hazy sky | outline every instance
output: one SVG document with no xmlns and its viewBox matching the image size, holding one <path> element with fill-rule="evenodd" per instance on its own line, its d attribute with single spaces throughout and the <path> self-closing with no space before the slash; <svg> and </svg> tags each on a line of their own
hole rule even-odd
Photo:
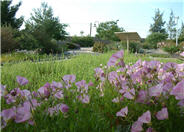
<svg viewBox="0 0 184 132">
<path fill-rule="evenodd" d="M 127 31 L 131 31 L 138 32 L 141 37 L 146 37 L 149 33 L 149 29 L 150 25 L 153 21 L 152 17 L 154 17 L 155 9 L 158 8 L 164 13 L 164 21 L 168 22 L 171 9 L 174 11 L 175 16 L 179 16 L 179 20 L 178 27 L 180 27 L 182 20 L 184 23 L 184 0 L 22 0 L 22 5 L 17 13 L 17 17 L 23 15 L 27 21 L 30 17 L 30 13 L 33 13 L 33 8 L 39 8 L 42 2 L 47 2 L 49 6 L 53 7 L 54 15 L 59 17 L 61 23 L 70 24 L 66 31 L 71 35 L 80 35 L 80 31 L 84 31 L 84 35 L 89 34 L 90 30 L 90 22 L 94 23 L 96 21 L 101 22 L 113 20 L 119 20 L 118 25 L 122 27 Z M 96 29 L 94 26 L 92 29 L 92 35 L 96 34 Z M 21 0 L 13 0 L 13 4 L 17 3 Z"/>
</svg>

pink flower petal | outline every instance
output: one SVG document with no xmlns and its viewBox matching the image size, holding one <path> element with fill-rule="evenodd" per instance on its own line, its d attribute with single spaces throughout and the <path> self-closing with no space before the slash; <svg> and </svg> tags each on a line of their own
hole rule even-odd
<svg viewBox="0 0 184 132">
<path fill-rule="evenodd" d="M 62 83 L 53 81 L 51 85 L 52 88 L 63 88 L 63 87 Z"/>
<path fill-rule="evenodd" d="M 17 82 L 22 86 L 27 84 L 28 82 L 29 81 L 25 78 L 20 76 L 15 77 L 17 78 Z"/>
<path fill-rule="evenodd" d="M 161 84 L 159 84 L 153 87 L 149 88 L 149 94 L 151 97 L 154 96 L 160 96 L 163 90 L 163 85 Z"/>
<path fill-rule="evenodd" d="M 143 123 L 138 121 L 137 121 L 135 122 L 134 122 L 131 128 L 131 132 L 140 132 L 144 129 L 142 127 Z"/>
<path fill-rule="evenodd" d="M 17 123 L 19 123 L 24 122 L 30 119 L 31 118 L 31 114 L 30 109 L 29 111 L 27 107 L 18 107 L 17 110 L 15 121 Z"/>
<path fill-rule="evenodd" d="M 136 99 L 136 102 L 143 103 L 145 103 L 147 98 L 147 91 L 141 90 L 140 90 Z"/>
<path fill-rule="evenodd" d="M 11 109 L 6 109 L 1 112 L 1 115 L 5 121 L 7 121 L 15 117 L 16 113 L 15 112 L 15 108 L 9 108 Z"/>
<path fill-rule="evenodd" d="M 62 99 L 64 96 L 62 91 L 58 91 L 60 92 L 57 92 L 54 96 L 59 99 Z"/>
<path fill-rule="evenodd" d="M 134 99 L 134 97 L 131 93 L 130 95 L 130 92 L 126 92 L 123 96 L 127 98 L 128 99 Z"/>
<path fill-rule="evenodd" d="M 157 112 L 156 116 L 158 120 L 163 120 L 168 119 L 168 113 L 167 108 L 162 108 L 162 110 L 158 112 Z"/>
<path fill-rule="evenodd" d="M 126 107 L 121 109 L 120 111 L 116 113 L 116 116 L 126 117 L 126 116 L 128 113 L 128 107 L 126 105 Z"/>
<path fill-rule="evenodd" d="M 177 100 L 181 100 L 184 99 L 184 78 L 182 81 L 178 82 L 176 86 L 174 87 L 170 93 L 171 95 L 175 95 L 175 97 Z"/>
<path fill-rule="evenodd" d="M 139 121 L 143 123 L 150 123 L 151 121 L 151 115 L 150 111 L 146 111 L 148 112 L 143 113 L 143 115 L 138 118 L 138 122 Z"/>
</svg>

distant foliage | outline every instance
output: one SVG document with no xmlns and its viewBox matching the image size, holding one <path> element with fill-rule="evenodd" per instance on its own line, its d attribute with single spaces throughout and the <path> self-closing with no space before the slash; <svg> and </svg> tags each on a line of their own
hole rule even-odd
<svg viewBox="0 0 184 132">
<path fill-rule="evenodd" d="M 2 26 L 1 29 L 1 52 L 3 53 L 12 51 L 18 47 L 18 45 L 17 41 L 15 37 L 15 31 L 16 33 L 15 29 L 14 29 L 10 26 Z"/>
<path fill-rule="evenodd" d="M 69 42 L 67 42 L 66 45 L 68 49 L 80 49 L 80 45 L 75 43 Z"/>
<path fill-rule="evenodd" d="M 179 42 L 180 42 L 184 41 L 184 23 L 182 21 L 182 25 L 180 29 L 179 40 L 178 38 Z"/>
<path fill-rule="evenodd" d="M 81 37 L 76 36 L 72 37 L 72 38 L 71 42 L 74 43 L 78 44 L 82 47 L 92 47 L 94 45 L 94 41 L 92 37 L 88 36 L 83 36 Z"/>
<path fill-rule="evenodd" d="M 38 47 L 40 48 L 42 53 L 50 53 L 58 51 L 59 47 L 58 47 L 57 43 L 52 43 L 51 40 L 53 39 L 57 40 L 61 40 L 65 39 L 65 35 L 67 35 L 65 29 L 67 25 L 65 24 L 61 24 L 58 17 L 54 17 L 53 11 L 51 7 L 46 4 L 48 3 L 42 3 L 40 8 L 36 9 L 34 9 L 34 13 L 30 15 L 32 16 L 31 17 L 26 23 L 26 27 L 25 31 L 26 31 L 31 34 L 38 43 Z M 30 45 L 32 45 L 31 43 Z"/>
<path fill-rule="evenodd" d="M 106 49 L 107 49 L 105 44 L 102 42 L 95 42 L 94 46 L 93 47 L 93 52 L 95 52 L 104 53 Z"/>
<path fill-rule="evenodd" d="M 154 23 L 150 25 L 150 32 L 153 33 L 158 32 L 156 33 L 161 33 L 166 34 L 166 31 L 164 27 L 165 23 L 166 23 L 163 19 L 163 12 L 162 14 L 158 8 L 155 12 L 155 16 L 153 18 Z"/>
<path fill-rule="evenodd" d="M 179 47 L 174 45 L 170 46 L 165 46 L 164 49 L 165 51 L 171 54 L 173 54 L 179 51 Z"/>
<path fill-rule="evenodd" d="M 167 26 L 168 38 L 172 40 L 176 38 L 176 28 L 175 17 L 173 11 L 171 10 L 169 22 L 168 22 Z"/>
<path fill-rule="evenodd" d="M 39 48 L 38 42 L 34 37 L 33 35 L 27 32 L 23 31 L 22 32 L 21 30 L 20 35 L 18 38 L 19 48 L 25 50 L 34 50 L 38 48 Z"/>
<path fill-rule="evenodd" d="M 141 43 L 137 42 L 130 42 L 129 45 L 129 50 L 131 53 L 135 53 L 135 52 L 139 53 L 142 52 L 141 49 L 142 48 Z M 125 42 L 122 42 L 121 44 L 126 51 L 127 47 L 127 42 L 123 41 Z"/>
<path fill-rule="evenodd" d="M 146 38 L 145 43 L 147 45 L 151 48 L 157 49 L 158 48 L 157 43 L 160 42 L 165 41 L 167 38 L 167 34 L 159 33 L 156 32 L 151 34 Z"/>
<path fill-rule="evenodd" d="M 15 18 L 16 14 L 18 10 L 21 5 L 21 2 L 17 3 L 19 4 L 13 5 L 11 7 L 12 1 L 13 0 L 2 0 L 4 1 L 0 1 L 1 7 L 1 26 L 4 25 L 11 25 L 12 28 L 16 28 L 16 29 L 20 28 L 23 23 L 23 19 L 24 20 L 22 16 L 19 18 Z"/>
<path fill-rule="evenodd" d="M 118 20 L 114 21 L 109 21 L 100 23 L 98 27 L 97 28 L 97 32 L 96 37 L 104 40 L 110 40 L 115 41 L 119 40 L 115 34 L 113 33 L 116 32 L 121 32 L 125 31 L 123 28 L 118 26 Z"/>
<path fill-rule="evenodd" d="M 179 51 L 180 50 L 178 45 L 177 47 L 176 44 L 174 41 L 166 41 L 165 44 L 164 48 L 163 46 L 164 51 L 169 52 L 167 53 L 173 54 Z"/>
<path fill-rule="evenodd" d="M 183 41 L 181 42 L 180 42 L 178 46 L 179 46 L 180 51 L 184 51 L 184 41 Z"/>
</svg>

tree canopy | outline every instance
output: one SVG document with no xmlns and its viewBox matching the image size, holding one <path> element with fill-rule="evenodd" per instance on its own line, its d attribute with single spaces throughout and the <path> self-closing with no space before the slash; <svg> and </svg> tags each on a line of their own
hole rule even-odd
<svg viewBox="0 0 184 132">
<path fill-rule="evenodd" d="M 5 25 L 9 25 L 13 28 L 17 28 L 16 29 L 20 28 L 23 23 L 24 18 L 23 17 L 22 15 L 20 18 L 16 18 L 15 16 L 18 10 L 21 5 L 21 2 L 17 3 L 19 4 L 13 5 L 11 7 L 12 1 L 13 0 L 6 1 L 8 0 L 3 0 L 5 1 L 1 1 L 1 26 Z"/>
<path fill-rule="evenodd" d="M 25 28 L 26 26 L 25 31 L 33 36 L 38 43 L 38 48 L 42 49 L 43 54 L 44 53 L 57 52 L 58 48 L 58 44 L 52 42 L 58 42 L 56 41 L 50 41 L 53 40 L 63 40 L 67 34 L 67 33 L 65 30 L 65 29 L 67 25 L 65 24 L 60 23 L 59 19 L 58 17 L 54 17 L 53 11 L 51 7 L 46 4 L 48 3 L 42 3 L 40 8 L 32 10 L 34 11 L 31 15 L 30 19 L 27 22 L 26 20 Z"/>
<path fill-rule="evenodd" d="M 175 17 L 173 11 L 171 10 L 169 21 L 167 25 L 167 30 L 169 39 L 175 39 L 176 35 L 176 28 Z"/>
<path fill-rule="evenodd" d="M 162 14 L 158 8 L 155 12 L 155 16 L 153 18 L 154 23 L 150 25 L 150 32 L 152 33 L 156 32 L 160 33 L 164 33 L 165 35 L 166 31 L 165 29 L 164 26 L 166 22 L 164 21 L 163 20 L 163 12 Z"/>
<path fill-rule="evenodd" d="M 46 33 L 51 38 L 53 38 L 57 40 L 64 39 L 67 34 L 65 30 L 65 28 L 68 26 L 65 24 L 61 24 L 58 17 L 54 17 L 52 8 L 51 7 L 46 4 L 48 3 L 42 3 L 40 8 L 37 9 L 33 9 L 34 13 L 31 13 L 31 17 L 26 23 L 26 29 L 28 29 L 32 31 L 42 31 Z"/>
<path fill-rule="evenodd" d="M 112 41 L 120 40 L 116 37 L 118 36 L 115 36 L 114 32 L 121 32 L 126 31 L 121 27 L 119 27 L 117 23 L 118 23 L 118 20 L 114 21 L 109 21 L 100 23 L 98 27 L 97 28 L 97 33 L 96 37 L 104 40 L 114 40 Z"/>
</svg>

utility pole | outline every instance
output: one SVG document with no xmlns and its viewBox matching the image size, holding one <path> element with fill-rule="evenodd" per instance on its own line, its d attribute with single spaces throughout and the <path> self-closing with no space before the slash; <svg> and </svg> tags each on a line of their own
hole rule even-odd
<svg viewBox="0 0 184 132">
<path fill-rule="evenodd" d="M 175 17 L 176 29 L 176 46 L 178 46 L 178 32 L 177 34 L 178 30 L 177 32 L 177 27 L 179 16 L 177 17 Z"/>
<path fill-rule="evenodd" d="M 90 23 L 90 38 L 92 34 L 92 23 Z"/>
</svg>

